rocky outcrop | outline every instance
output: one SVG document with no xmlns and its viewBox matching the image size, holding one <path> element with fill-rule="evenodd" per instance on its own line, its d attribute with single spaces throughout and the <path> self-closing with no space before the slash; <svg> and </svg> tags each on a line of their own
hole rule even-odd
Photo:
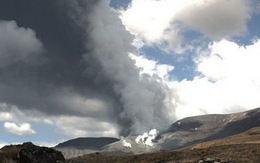
<svg viewBox="0 0 260 163">
<path fill-rule="evenodd" d="M 55 149 L 44 147 L 35 146 L 35 145 L 29 142 L 28 142 L 21 145 L 12 145 L 3 147 L 0 151 L 0 162 L 4 162 L 23 163 L 65 163 L 65 159 L 61 152 L 55 150 Z"/>
</svg>

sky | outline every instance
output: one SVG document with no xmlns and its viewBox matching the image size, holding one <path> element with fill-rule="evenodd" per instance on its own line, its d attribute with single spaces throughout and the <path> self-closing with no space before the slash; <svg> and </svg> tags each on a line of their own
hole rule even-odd
<svg viewBox="0 0 260 163">
<path fill-rule="evenodd" d="M 249 110 L 260 106 L 260 66 L 258 62 L 260 58 L 260 2 L 256 0 L 125 0 L 44 0 L 25 0 L 21 1 L 11 0 L 0 0 L 0 147 L 6 144 L 30 141 L 39 145 L 52 146 L 66 140 L 78 137 L 118 137 L 144 133 L 154 129 L 161 131 L 177 120 L 186 117 L 207 114 L 224 114 Z"/>
</svg>

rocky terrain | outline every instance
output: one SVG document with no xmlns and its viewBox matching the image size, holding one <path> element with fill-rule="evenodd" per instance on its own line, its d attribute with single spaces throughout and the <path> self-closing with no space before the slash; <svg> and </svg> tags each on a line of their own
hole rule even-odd
<svg viewBox="0 0 260 163">
<path fill-rule="evenodd" d="M 86 138 L 81 138 L 82 142 L 87 141 L 87 143 L 79 143 L 79 139 L 70 140 L 59 145 L 55 149 L 59 150 L 63 153 L 66 158 L 70 158 L 75 157 L 86 154 L 95 153 L 105 153 L 111 155 L 119 155 L 140 154 L 154 152 L 167 151 L 181 148 L 193 145 L 199 143 L 217 139 L 224 138 L 242 133 L 250 129 L 255 127 L 260 126 L 260 108 L 259 108 L 248 111 L 239 113 L 219 115 L 215 114 L 198 116 L 185 118 L 177 121 L 171 125 L 168 129 L 159 133 L 153 134 L 147 133 L 146 137 L 141 135 L 134 135 L 126 137 L 120 140 L 115 138 L 98 138 L 94 139 Z M 136 141 L 141 136 L 143 141 Z M 97 144 L 102 144 L 97 147 L 92 148 Z M 151 139 L 151 142 L 147 143 L 147 139 Z M 106 141 L 108 140 L 115 140 L 113 141 Z"/>
<path fill-rule="evenodd" d="M 220 139 L 208 141 L 183 148 L 177 150 L 143 154 L 139 155 L 129 155 L 119 156 L 111 155 L 108 153 L 98 153 L 85 155 L 80 157 L 68 160 L 68 162 L 73 163 L 93 163 L 97 162 L 102 163 L 161 163 L 260 163 L 260 126 L 249 130 L 240 134 Z"/>
<path fill-rule="evenodd" d="M 51 148 L 43 147 L 36 146 L 29 142 L 19 145 L 11 145 L 3 147 L 0 151 L 0 163 L 64 163 L 65 161 L 65 159 L 61 152 L 55 150 Z"/>
<path fill-rule="evenodd" d="M 187 149 L 179 151 L 166 152 L 162 152 L 147 154 L 136 155 L 122 156 L 112 156 L 104 154 L 91 154 L 83 156 L 67 161 L 73 163 L 97 163 L 95 162 L 102 163 L 259 163 L 260 159 L 260 144 L 244 144 L 242 145 L 228 145 L 218 146 L 202 149 Z"/>
<path fill-rule="evenodd" d="M 186 146 L 201 142 L 222 138 L 238 134 L 255 127 L 260 126 L 260 108 L 259 108 L 244 112 L 231 114 L 219 115 L 205 115 L 185 118 L 176 122 L 170 126 L 167 130 L 159 135 L 156 139 L 157 143 L 156 144 L 156 148 L 162 150 L 168 150 L 175 149 Z"/>
</svg>

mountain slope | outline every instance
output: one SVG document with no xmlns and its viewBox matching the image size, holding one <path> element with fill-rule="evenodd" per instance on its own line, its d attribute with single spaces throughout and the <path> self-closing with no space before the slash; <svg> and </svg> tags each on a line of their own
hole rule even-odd
<svg viewBox="0 0 260 163">
<path fill-rule="evenodd" d="M 61 151 L 63 154 L 65 158 L 69 158 L 78 156 L 83 155 L 89 153 L 94 153 L 102 150 L 106 145 L 119 141 L 120 140 L 116 138 L 104 137 L 95 138 L 91 137 L 86 137 L 88 138 L 78 138 L 66 141 L 57 145 L 55 148 L 57 150 Z"/>
<path fill-rule="evenodd" d="M 167 130 L 159 135 L 156 140 L 157 141 L 156 146 L 157 150 L 167 150 L 176 149 L 185 146 L 191 145 L 200 142 L 222 138 L 238 134 L 247 130 L 255 127 L 260 126 L 260 108 L 259 108 L 248 111 L 239 113 L 220 115 L 205 115 L 193 117 L 185 118 L 176 122 L 170 126 Z"/>
<path fill-rule="evenodd" d="M 66 158 L 76 157 L 85 154 L 90 153 L 101 152 L 106 153 L 110 155 L 114 155 L 139 154 L 153 152 L 163 151 L 167 151 L 185 147 L 199 143 L 222 138 L 228 137 L 234 135 L 239 134 L 247 130 L 255 127 L 260 126 L 260 108 L 259 108 L 248 111 L 239 113 L 218 115 L 219 114 L 205 115 L 185 118 L 177 121 L 174 123 L 167 129 L 159 134 L 153 141 L 152 146 L 136 141 L 138 136 L 139 135 L 134 135 L 126 137 L 120 140 L 115 138 L 81 138 L 67 141 L 58 145 L 55 149 L 61 150 Z"/>
<path fill-rule="evenodd" d="M 245 132 L 235 135 L 229 137 L 225 137 L 225 138 L 208 141 L 196 144 L 191 146 L 190 148 L 195 149 L 202 149 L 211 147 L 227 145 L 246 144 L 259 144 L 260 146 L 260 127 L 256 127 L 250 129 Z"/>
<path fill-rule="evenodd" d="M 56 146 L 57 148 L 68 147 L 76 148 L 81 149 L 86 149 L 98 150 L 107 145 L 113 143 L 117 141 L 119 141 L 120 140 L 116 138 L 104 137 L 97 138 L 91 137 L 87 137 L 89 138 L 78 138 L 61 143 Z"/>
<path fill-rule="evenodd" d="M 91 163 L 97 162 L 102 163 L 134 163 L 147 162 L 152 163 L 165 162 L 178 163 L 176 162 L 187 163 L 204 163 L 208 162 L 231 163 L 233 162 L 238 163 L 260 163 L 260 127 L 257 127 L 240 134 L 229 137 L 224 138 L 201 143 L 195 145 L 180 149 L 172 151 L 168 151 L 135 155 L 119 156 L 121 155 L 114 156 L 108 155 L 105 153 L 84 155 L 84 156 L 68 160 L 72 163 L 79 161 Z"/>
</svg>

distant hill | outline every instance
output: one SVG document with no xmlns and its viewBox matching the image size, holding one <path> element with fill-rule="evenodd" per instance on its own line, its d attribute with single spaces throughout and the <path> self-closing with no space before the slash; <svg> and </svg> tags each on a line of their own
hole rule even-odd
<svg viewBox="0 0 260 163">
<path fill-rule="evenodd" d="M 69 158 L 78 156 L 83 155 L 89 153 L 93 153 L 101 151 L 107 145 L 118 141 L 120 140 L 116 138 L 104 137 L 95 138 L 93 137 L 88 137 L 84 138 L 78 138 L 66 141 L 57 145 L 55 148 L 57 150 L 61 151 L 65 157 L 65 158 Z"/>
<path fill-rule="evenodd" d="M 69 147 L 73 148 L 82 149 L 86 149 L 86 148 L 94 150 L 99 150 L 103 147 L 109 144 L 113 143 L 117 141 L 119 141 L 120 140 L 116 138 L 104 137 L 94 138 L 96 137 L 89 137 L 85 138 L 78 138 L 66 141 L 57 145 L 55 148 Z"/>
</svg>

